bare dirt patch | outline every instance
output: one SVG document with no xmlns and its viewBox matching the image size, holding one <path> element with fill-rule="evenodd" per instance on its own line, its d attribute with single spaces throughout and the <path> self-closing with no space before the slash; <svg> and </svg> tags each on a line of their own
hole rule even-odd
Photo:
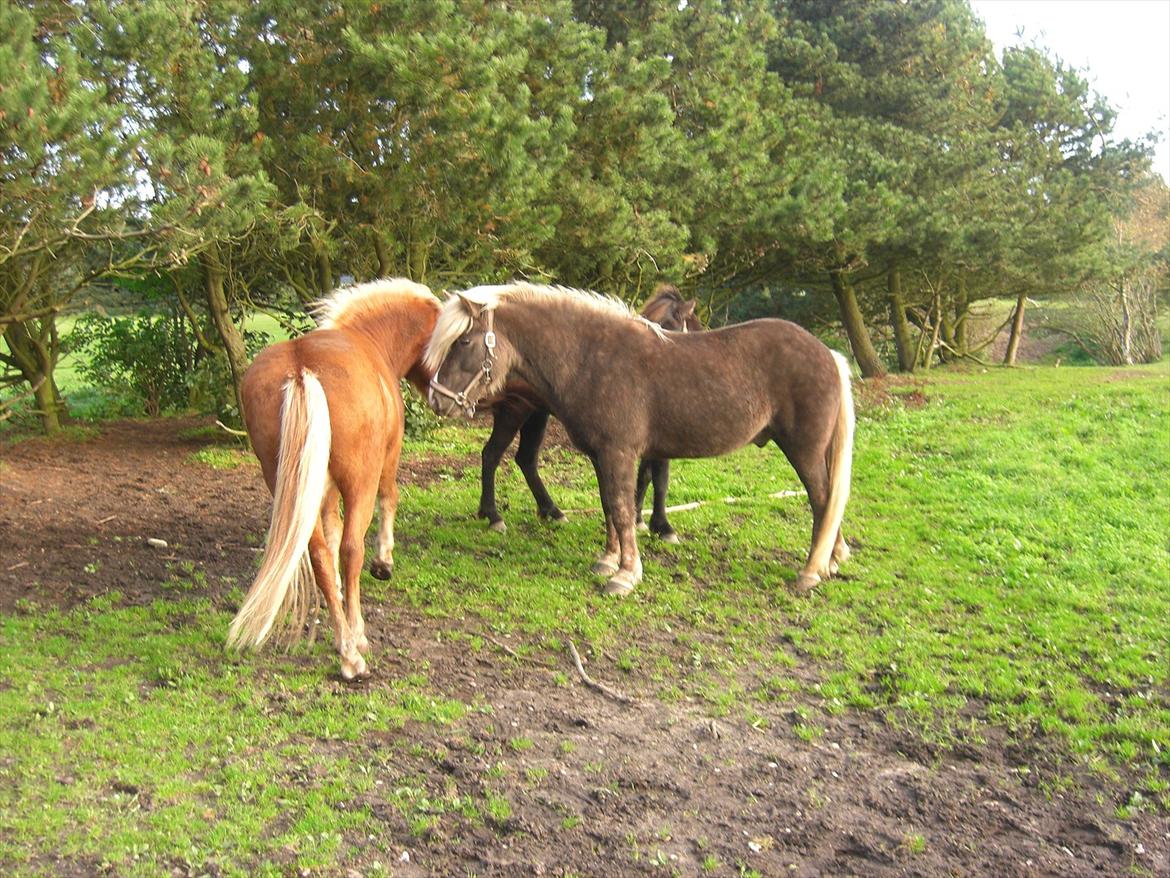
<svg viewBox="0 0 1170 878">
<path fill-rule="evenodd" d="M 1135 787 L 1080 768 L 1045 739 L 1012 740 L 992 728 L 985 743 L 939 748 L 871 713 L 824 714 L 816 704 L 796 705 L 816 714 L 817 734 L 800 735 L 802 717 L 792 704 L 760 704 L 755 726 L 738 717 L 714 718 L 699 700 L 662 701 L 640 673 L 625 674 L 607 657 L 586 655 L 588 673 L 638 699 L 627 707 L 583 686 L 566 653 L 549 653 L 521 662 L 494 645 L 474 652 L 463 635 L 484 632 L 475 619 L 439 623 L 411 610 L 369 605 L 375 677 L 351 692 L 384 685 L 424 666 L 434 688 L 477 707 L 453 727 L 374 728 L 342 754 L 387 765 L 387 786 L 407 777 L 433 795 L 502 796 L 510 807 L 498 820 L 472 820 L 449 814 L 420 837 L 377 786 L 352 803 L 373 813 L 385 827 L 379 838 L 352 841 L 354 852 L 341 874 L 365 873 L 390 845 L 410 858 L 385 864 L 396 875 L 740 875 L 1014 875 L 1165 874 L 1170 870 L 1170 830 L 1163 815 L 1115 816 Z M 165 598 L 170 575 L 203 576 L 208 596 L 220 603 L 232 582 L 246 587 L 267 522 L 269 497 L 256 466 L 216 471 L 190 458 L 207 440 L 182 437 L 198 420 L 104 424 L 97 438 L 78 442 L 31 440 L 0 446 L 0 611 L 11 613 L 21 599 L 65 607 L 115 589 L 130 603 Z M 471 468 L 474 461 L 436 460 L 430 470 L 414 461 L 407 476 L 421 484 Z M 331 758 L 339 743 L 317 742 L 320 758 Z M 147 545 L 148 537 L 167 539 L 166 550 Z M 813 670 L 802 658 L 796 674 Z M 87 871 L 71 862 L 62 871 Z"/>
</svg>

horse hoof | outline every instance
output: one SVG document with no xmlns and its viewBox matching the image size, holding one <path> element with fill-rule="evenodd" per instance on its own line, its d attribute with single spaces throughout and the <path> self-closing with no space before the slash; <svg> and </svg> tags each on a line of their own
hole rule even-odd
<svg viewBox="0 0 1170 878">
<path fill-rule="evenodd" d="M 341 662 L 341 674 L 343 679 L 347 682 L 351 682 L 359 680 L 368 676 L 368 671 L 366 663 L 364 659 L 361 655 L 357 655 L 353 660 L 347 660 L 343 658 Z"/>
<path fill-rule="evenodd" d="M 828 566 L 828 571 L 831 576 L 836 575 L 839 571 L 839 565 L 836 559 L 831 559 Z"/>
<path fill-rule="evenodd" d="M 679 544 L 681 541 L 676 532 L 672 530 L 658 535 L 661 540 L 662 541 L 669 544 Z"/>
<path fill-rule="evenodd" d="M 391 578 L 393 570 L 393 561 L 383 561 L 380 559 L 374 559 L 370 565 L 370 572 L 373 577 L 380 580 L 387 580 Z"/>
<path fill-rule="evenodd" d="M 636 526 L 637 530 L 642 532 L 649 531 L 649 525 L 643 521 L 639 521 Z"/>
<path fill-rule="evenodd" d="M 619 569 L 619 565 L 614 561 L 603 558 L 596 561 L 592 567 L 592 572 L 596 574 L 609 577 L 617 573 Z"/>
<path fill-rule="evenodd" d="M 630 577 L 619 574 L 609 579 L 606 584 L 604 589 L 604 593 L 609 596 L 622 597 L 626 596 L 633 592 L 635 586 Z"/>
<path fill-rule="evenodd" d="M 794 586 L 794 591 L 798 594 L 804 595 L 810 593 L 812 590 L 821 580 L 817 574 L 800 573 Z"/>
<path fill-rule="evenodd" d="M 566 515 L 562 512 L 558 510 L 552 515 L 547 518 L 553 525 L 562 525 L 566 524 L 568 520 Z"/>
<path fill-rule="evenodd" d="M 498 533 L 504 533 L 508 529 L 506 524 L 502 519 L 494 521 L 489 524 L 489 530 Z"/>
<path fill-rule="evenodd" d="M 358 637 L 355 644 L 356 648 L 360 654 L 364 655 L 368 653 L 370 645 L 367 637 L 363 634 Z"/>
</svg>

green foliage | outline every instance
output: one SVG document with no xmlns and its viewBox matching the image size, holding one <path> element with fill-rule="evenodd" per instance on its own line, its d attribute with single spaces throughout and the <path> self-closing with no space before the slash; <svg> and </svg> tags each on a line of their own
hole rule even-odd
<svg viewBox="0 0 1170 878">
<path fill-rule="evenodd" d="M 196 368 L 197 347 L 181 318 L 141 313 L 133 317 L 109 319 L 96 314 L 85 315 L 77 323 L 69 340 L 70 346 L 83 357 L 82 376 L 96 387 L 109 391 L 119 392 L 130 398 L 143 414 L 156 417 L 163 413 L 186 410 L 190 402 L 190 380 Z"/>
<path fill-rule="evenodd" d="M 430 408 L 426 401 L 409 382 L 403 381 L 400 387 L 405 409 L 405 435 L 414 439 L 423 439 L 433 434 L 440 423 L 438 417 Z"/>
<path fill-rule="evenodd" d="M 230 376 L 223 355 L 209 355 L 200 348 L 186 320 L 180 315 L 143 312 L 135 316 L 110 318 L 88 313 L 79 319 L 68 339 L 68 345 L 81 362 L 79 373 L 95 388 L 105 392 L 110 399 L 123 399 L 140 414 L 156 417 L 164 413 L 197 409 L 219 413 L 234 405 Z M 269 341 L 263 333 L 249 331 L 244 334 L 251 348 L 257 350 Z"/>
</svg>

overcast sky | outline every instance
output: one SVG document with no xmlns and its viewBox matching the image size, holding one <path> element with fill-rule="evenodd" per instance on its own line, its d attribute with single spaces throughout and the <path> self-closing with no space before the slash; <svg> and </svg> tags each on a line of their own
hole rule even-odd
<svg viewBox="0 0 1170 878">
<path fill-rule="evenodd" d="M 1037 43 L 1050 49 L 1051 53 L 1084 73 L 1095 91 L 1105 96 L 1119 114 L 1114 133 L 1119 137 L 1136 138 L 1154 129 L 1162 133 L 1155 160 L 1155 168 L 1170 181 L 1170 0 L 970 0 L 976 15 L 983 20 L 989 37 L 1001 54 L 1004 46 Z"/>
</svg>

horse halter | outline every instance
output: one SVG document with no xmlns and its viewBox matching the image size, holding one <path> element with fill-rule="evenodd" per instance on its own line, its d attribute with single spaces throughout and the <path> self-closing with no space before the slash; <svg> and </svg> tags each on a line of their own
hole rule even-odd
<svg viewBox="0 0 1170 878">
<path fill-rule="evenodd" d="M 469 400 L 468 395 L 479 383 L 490 384 L 493 365 L 495 359 L 496 337 L 493 329 L 494 321 L 494 310 L 488 310 L 486 318 L 486 331 L 484 337 L 486 356 L 479 370 L 471 379 L 462 391 L 455 392 L 438 382 L 438 369 L 430 382 L 431 390 L 449 398 L 464 411 L 469 419 L 474 416 L 478 400 Z"/>
</svg>

